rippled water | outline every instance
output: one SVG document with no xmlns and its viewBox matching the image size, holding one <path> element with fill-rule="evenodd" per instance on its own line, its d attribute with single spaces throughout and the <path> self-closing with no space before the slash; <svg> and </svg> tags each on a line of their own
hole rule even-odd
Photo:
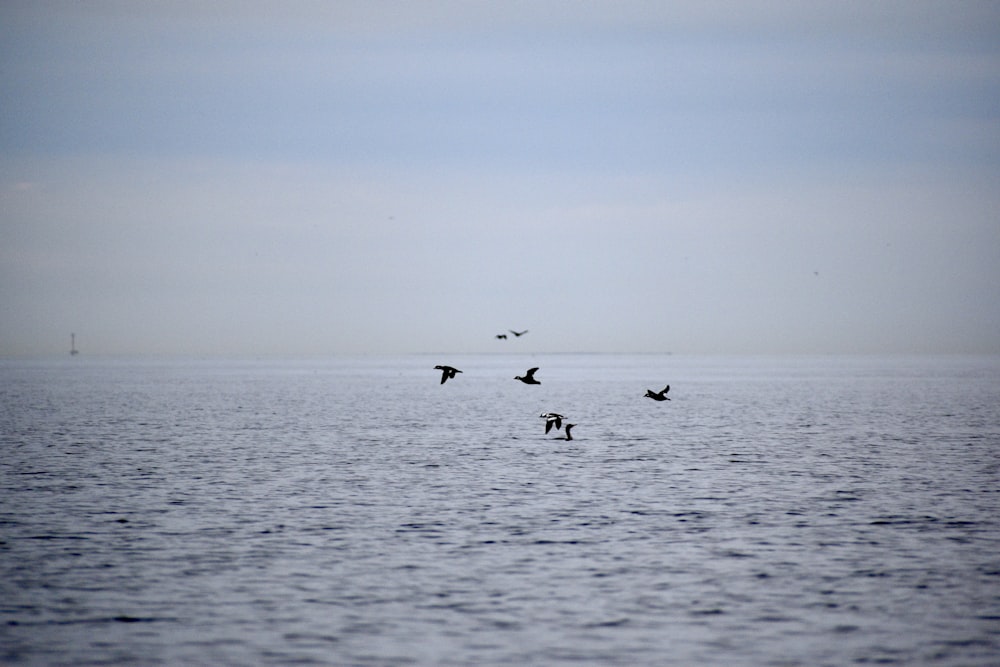
<svg viewBox="0 0 1000 667">
<path fill-rule="evenodd" d="M 306 361 L 138 361 L 75 359 L 0 362 L 0 659 L 27 664 L 136 664 L 539 665 L 558 664 L 687 665 L 1000 664 L 1000 358 L 697 358 L 662 356 L 496 356 L 380 357 Z M 539 412 L 553 410 L 577 424 L 570 442 L 545 434 Z M 442 386 L 434 364 L 455 365 L 465 372 Z M 511 378 L 536 364 L 541 386 L 525 386 Z M 673 401 L 657 403 L 642 396 L 668 383 Z"/>
</svg>

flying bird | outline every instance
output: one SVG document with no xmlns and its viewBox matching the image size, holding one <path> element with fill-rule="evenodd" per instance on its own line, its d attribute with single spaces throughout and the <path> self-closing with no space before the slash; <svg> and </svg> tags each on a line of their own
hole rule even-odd
<svg viewBox="0 0 1000 667">
<path fill-rule="evenodd" d="M 540 384 L 540 382 L 534 378 L 534 373 L 538 371 L 538 367 L 534 367 L 527 370 L 524 377 L 520 376 L 515 376 L 514 379 L 519 380 L 526 384 Z"/>
<path fill-rule="evenodd" d="M 507 339 L 507 335 L 505 334 L 498 334 L 494 337 L 497 339 L 505 340 Z"/>
<path fill-rule="evenodd" d="M 647 389 L 645 396 L 653 399 L 657 401 L 667 401 L 672 400 L 665 395 L 669 392 L 670 387 L 668 384 L 663 390 L 657 393 Z"/>
<path fill-rule="evenodd" d="M 456 377 L 456 373 L 461 373 L 462 371 L 447 365 L 438 365 L 433 368 L 443 371 L 440 383 L 444 384 L 448 379 Z"/>
<path fill-rule="evenodd" d="M 545 432 L 547 435 L 554 425 L 557 431 L 562 427 L 562 421 L 565 417 L 557 413 L 543 413 L 538 416 L 546 420 L 545 427 Z"/>
<path fill-rule="evenodd" d="M 560 439 L 564 439 L 567 441 L 573 440 L 572 436 L 570 432 L 575 425 L 576 424 L 567 423 L 564 430 L 565 432 L 565 437 Z"/>
<path fill-rule="evenodd" d="M 529 332 L 526 330 L 519 332 L 513 330 L 509 330 L 510 332 L 511 333 L 515 335 L 515 337 L 519 337 Z"/>
</svg>

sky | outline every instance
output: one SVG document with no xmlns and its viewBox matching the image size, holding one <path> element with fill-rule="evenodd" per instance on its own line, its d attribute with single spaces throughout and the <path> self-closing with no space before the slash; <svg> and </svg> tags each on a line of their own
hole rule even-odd
<svg viewBox="0 0 1000 667">
<path fill-rule="evenodd" d="M 910 0 L 505 2 L 229 1 L 24 0 L 0 3 L 0 357 L 67 353 L 72 331 L 83 355 L 326 355 L 368 353 L 590 352 L 703 354 L 1000 353 L 1000 3 Z M 521 338 L 495 339 L 509 329 L 530 330 Z"/>
</svg>

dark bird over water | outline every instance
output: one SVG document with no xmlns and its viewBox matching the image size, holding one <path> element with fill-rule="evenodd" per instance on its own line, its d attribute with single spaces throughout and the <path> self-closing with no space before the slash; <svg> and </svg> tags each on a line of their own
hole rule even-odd
<svg viewBox="0 0 1000 667">
<path fill-rule="evenodd" d="M 443 384 L 449 379 L 455 377 L 457 373 L 461 373 L 462 371 L 457 369 L 450 366 L 442 365 L 438 365 L 433 368 L 443 371 L 440 383 Z"/>
<path fill-rule="evenodd" d="M 657 401 L 672 400 L 665 395 L 669 392 L 670 387 L 668 384 L 663 390 L 657 393 L 647 389 L 645 396 L 653 399 Z"/>
<path fill-rule="evenodd" d="M 538 369 L 538 367 L 534 367 L 527 370 L 524 377 L 520 376 L 515 376 L 514 379 L 519 380 L 526 384 L 540 384 L 540 382 L 534 378 L 534 374 Z"/>
<path fill-rule="evenodd" d="M 515 337 L 519 337 L 529 332 L 526 330 L 519 332 L 513 330 L 509 330 L 511 333 L 515 335 Z"/>
<path fill-rule="evenodd" d="M 497 339 L 505 340 L 507 339 L 507 335 L 505 334 L 498 334 L 494 337 Z"/>
<path fill-rule="evenodd" d="M 569 441 L 573 440 L 570 430 L 575 426 L 575 424 L 567 423 L 564 430 L 565 432 L 565 441 Z"/>
<path fill-rule="evenodd" d="M 562 421 L 565 417 L 557 413 L 553 413 L 543 413 L 538 416 L 546 420 L 545 427 L 545 433 L 548 433 L 554 425 L 557 431 L 562 427 Z"/>
</svg>

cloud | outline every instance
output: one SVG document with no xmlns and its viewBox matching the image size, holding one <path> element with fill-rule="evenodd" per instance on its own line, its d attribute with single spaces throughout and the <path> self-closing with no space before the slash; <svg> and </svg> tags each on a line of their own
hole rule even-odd
<svg viewBox="0 0 1000 667">
<path fill-rule="evenodd" d="M 495 329 L 530 327 L 524 350 L 704 351 L 996 350 L 997 182 L 997 46 L 993 5 L 968 3 L 545 3 L 493 5 L 458 3 L 97 3 L 4 6 L 0 11 L 1 93 L 7 102 L 0 124 L 0 190 L 5 208 L 0 249 L 1 352 L 46 349 L 45 337 L 73 330 L 89 339 L 91 351 L 295 352 L 488 350 Z"/>
</svg>

